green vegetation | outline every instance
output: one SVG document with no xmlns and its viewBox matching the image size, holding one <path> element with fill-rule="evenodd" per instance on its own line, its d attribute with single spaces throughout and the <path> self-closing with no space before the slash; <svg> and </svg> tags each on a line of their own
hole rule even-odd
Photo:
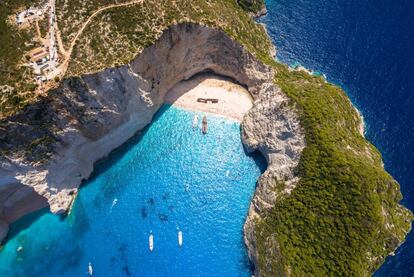
<svg viewBox="0 0 414 277">
<path fill-rule="evenodd" d="M 22 66 L 25 61 L 24 53 L 37 45 L 37 42 L 31 40 L 35 35 L 35 28 L 23 28 L 19 29 L 14 23 L 15 18 L 14 14 L 18 11 L 36 4 L 41 1 L 19 0 L 7 0 L 1 2 L 0 15 L 0 104 L 0 118 L 15 112 L 27 104 L 34 97 L 30 90 L 33 86 L 31 72 L 29 68 Z"/>
<path fill-rule="evenodd" d="M 260 271 L 263 276 L 365 276 L 373 272 L 403 239 L 411 224 L 412 214 L 397 203 L 401 200 L 398 184 L 382 169 L 380 153 L 358 133 L 360 120 L 344 92 L 338 87 L 328 84 L 320 77 L 315 77 L 301 71 L 291 71 L 286 66 L 276 63 L 271 56 L 271 43 L 262 26 L 257 24 L 244 12 L 259 7 L 254 4 L 262 1 L 241 1 L 227 0 L 185 0 L 167 1 L 145 0 L 143 4 L 108 9 L 97 16 L 84 31 L 73 51 L 68 77 L 101 70 L 114 65 L 127 63 L 158 38 L 167 27 L 178 22 L 198 22 L 222 30 L 239 42 L 255 56 L 275 70 L 275 82 L 291 99 L 291 105 L 298 109 L 306 135 L 306 143 L 297 172 L 300 181 L 290 195 L 281 195 L 283 180 L 275 180 L 275 191 L 280 193 L 275 207 L 268 211 L 257 224 L 257 237 Z M 62 37 L 72 37 L 77 31 L 80 23 L 99 7 L 106 4 L 106 0 L 57 0 Z M 1 70 L 15 67 L 25 50 L 23 46 L 27 40 L 24 32 L 14 32 L 11 26 L 0 26 L 0 32 L 6 31 L 7 35 L 0 33 L 6 40 L 0 41 Z M 14 103 L 18 107 L 23 100 L 12 91 L 7 95 L 7 103 Z M 31 149 L 40 149 L 50 142 L 48 138 L 43 137 L 32 144 Z M 12 74 L 8 71 L 7 75 L 0 74 L 0 83 L 13 84 Z M 2 19 L 18 5 L 8 6 L 6 12 L 1 10 Z M 81 8 L 82 13 L 74 13 L 78 4 Z M 11 57 L 6 57 L 6 53 L 11 53 Z"/>
<path fill-rule="evenodd" d="M 72 59 L 67 74 L 69 76 L 74 76 L 86 73 L 99 71 L 109 66 L 128 63 L 146 47 L 154 43 L 164 30 L 172 24 L 191 21 L 200 23 L 226 31 L 230 36 L 239 41 L 243 40 L 245 47 L 251 52 L 259 56 L 269 56 L 272 45 L 262 26 L 257 24 L 247 15 L 245 11 L 232 0 L 196 1 L 186 0 L 161 2 L 153 0 L 146 0 L 141 4 L 137 4 L 125 7 L 118 7 L 106 10 L 101 13 L 89 24 L 80 37 L 72 53 Z"/>
<path fill-rule="evenodd" d="M 284 66 L 274 63 L 277 73 L 274 80 L 290 98 L 294 104 L 301 112 L 301 121 L 306 133 L 307 145 L 302 155 L 298 171 L 301 180 L 291 194 L 283 197 L 258 225 L 257 237 L 260 255 L 261 273 L 265 276 L 276 276 L 279 271 L 290 272 L 292 276 L 364 276 L 374 271 L 383 262 L 383 258 L 393 251 L 403 239 L 410 227 L 412 214 L 397 203 L 401 200 L 398 184 L 382 169 L 380 153 L 358 133 L 359 120 L 356 112 L 342 90 L 325 82 L 321 77 L 313 77 L 303 72 L 291 72 Z M 269 245 L 269 237 L 276 237 L 280 254 L 266 259 L 263 254 Z"/>
<path fill-rule="evenodd" d="M 265 6 L 264 0 L 236 0 L 237 2 L 245 11 L 250 12 L 256 14 L 262 10 Z"/>
<path fill-rule="evenodd" d="M 401 199 L 398 184 L 382 169 L 380 153 L 358 133 L 360 119 L 342 90 L 304 72 L 292 71 L 274 61 L 269 52 L 270 44 L 264 30 L 232 1 L 181 1 L 159 4 L 154 1 L 146 1 L 141 5 L 111 9 L 101 14 L 89 26 L 80 40 L 69 69 L 69 74 L 74 75 L 100 70 L 111 64 L 125 64 L 146 47 L 153 43 L 170 24 L 185 21 L 194 21 L 221 29 L 245 46 L 252 54 L 275 69 L 275 81 L 292 100 L 292 104 L 300 111 L 307 142 L 298 170 L 301 180 L 291 195 L 282 195 L 280 200 L 258 225 L 258 244 L 261 273 L 265 276 L 273 276 L 290 272 L 292 276 L 321 276 L 366 275 L 375 270 L 383 260 L 403 239 L 411 223 L 411 214 L 397 203 Z M 269 254 L 268 247 L 279 250 Z M 283 179 L 275 182 L 282 183 Z"/>
<path fill-rule="evenodd" d="M 86 0 L 88 1 L 80 0 L 56 0 L 56 13 L 59 26 L 62 36 L 62 41 L 65 46 L 69 46 L 69 45 L 82 25 L 92 13 L 101 8 L 113 4 L 118 4 L 126 2 L 130 2 L 133 0 Z"/>
<path fill-rule="evenodd" d="M 42 38 L 46 38 L 49 30 L 49 17 L 45 15 L 45 16 L 38 21 L 40 31 Z"/>
</svg>

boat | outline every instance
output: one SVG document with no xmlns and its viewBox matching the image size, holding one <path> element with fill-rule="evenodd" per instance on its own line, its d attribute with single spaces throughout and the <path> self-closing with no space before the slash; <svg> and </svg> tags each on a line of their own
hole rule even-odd
<svg viewBox="0 0 414 277">
<path fill-rule="evenodd" d="M 205 116 L 203 116 L 202 125 L 202 133 L 205 134 L 207 133 L 207 127 L 208 129 L 207 121 L 207 117 Z"/>
<path fill-rule="evenodd" d="M 181 229 L 180 231 L 178 227 L 177 226 L 178 234 L 178 243 L 181 248 L 183 241 L 183 235 Z"/>
<path fill-rule="evenodd" d="M 93 270 L 91 262 L 89 262 L 88 267 L 88 273 L 91 277 L 93 274 Z"/>
<path fill-rule="evenodd" d="M 194 130 L 196 130 L 198 126 L 198 115 L 196 114 L 193 119 L 193 125 L 192 125 Z"/>
<path fill-rule="evenodd" d="M 117 204 L 118 200 L 119 199 L 115 198 L 112 203 L 111 207 L 111 211 L 113 207 Z"/>
<path fill-rule="evenodd" d="M 150 251 L 153 251 L 154 244 L 153 246 L 154 243 L 153 240 L 153 235 L 152 231 L 150 231 L 149 240 L 149 247 Z"/>
</svg>

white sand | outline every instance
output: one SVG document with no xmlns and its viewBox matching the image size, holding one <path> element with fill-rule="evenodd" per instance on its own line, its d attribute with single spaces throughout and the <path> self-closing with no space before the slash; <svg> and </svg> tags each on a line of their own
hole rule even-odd
<svg viewBox="0 0 414 277">
<path fill-rule="evenodd" d="M 238 121 L 242 121 L 244 114 L 252 107 L 253 103 L 252 99 L 249 93 L 245 88 L 226 79 L 217 76 L 204 74 L 186 81 L 182 81 L 172 88 L 167 94 L 164 101 L 178 107 L 195 111 L 199 111 L 211 113 L 219 115 Z M 218 99 L 218 103 L 214 104 L 210 102 L 206 103 L 197 102 L 197 98 L 205 98 Z"/>
</svg>

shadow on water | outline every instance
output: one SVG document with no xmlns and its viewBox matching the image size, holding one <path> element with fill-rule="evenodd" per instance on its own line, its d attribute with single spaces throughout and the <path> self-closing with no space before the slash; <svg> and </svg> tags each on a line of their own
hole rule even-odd
<svg viewBox="0 0 414 277">
<path fill-rule="evenodd" d="M 134 136 L 121 146 L 110 153 L 107 158 L 103 159 L 95 164 L 95 168 L 90 178 L 82 183 L 81 187 L 86 186 L 95 180 L 99 175 L 104 173 L 110 169 L 114 164 L 119 161 L 135 146 L 140 142 L 153 123 L 158 121 L 171 107 L 171 105 L 163 105 L 155 115 L 151 123 L 146 126 L 143 130 L 138 132 Z M 74 237 L 78 237 L 85 233 L 90 227 L 87 212 L 80 201 L 75 201 L 72 215 L 68 218 L 62 215 L 59 216 L 60 220 L 67 220 L 71 221 L 73 229 L 71 233 Z M 22 231 L 27 229 L 40 218 L 49 213 L 48 207 L 25 216 L 11 225 L 9 233 L 4 243 L 6 243 L 16 237 Z M 262 174 L 267 169 L 267 162 L 261 153 L 257 151 L 249 154 L 243 146 L 245 155 L 252 158 Z M 155 199 L 150 198 L 147 203 L 148 206 L 142 206 L 139 212 L 143 218 L 148 218 L 150 211 L 148 210 L 155 205 Z M 74 247 L 70 250 L 77 254 L 78 258 L 67 261 L 71 264 L 75 264 L 79 262 L 79 257 L 82 251 L 79 247 Z M 110 184 L 103 188 L 102 194 L 105 197 L 112 197 L 113 194 L 109 193 L 114 189 Z M 128 261 L 123 257 L 118 258 L 122 261 L 125 276 L 130 274 L 130 270 L 128 266 Z M 169 220 L 168 216 L 165 212 L 161 212 L 157 214 L 159 220 L 165 224 Z M 248 260 L 242 260 L 242 267 L 253 267 Z M 169 195 L 165 194 L 161 196 L 164 201 L 169 200 Z M 174 206 L 170 205 L 167 210 L 171 211 L 174 209 Z M 117 185 L 119 190 L 119 185 L 123 187 L 122 183 Z M 108 189 L 108 193 L 104 192 Z"/>
<path fill-rule="evenodd" d="M 264 156 L 258 150 L 251 153 L 250 153 L 247 151 L 245 146 L 243 144 L 243 150 L 245 155 L 252 158 L 259 169 L 261 174 L 263 174 L 267 168 L 267 162 Z"/>
<path fill-rule="evenodd" d="M 25 216 L 24 216 L 15 222 L 10 225 L 10 229 L 7 236 L 4 241 L 4 244 L 11 240 L 21 232 L 29 228 L 35 222 L 40 218 L 46 214 L 50 213 L 48 208 L 43 208 L 43 209 L 36 211 Z"/>
<path fill-rule="evenodd" d="M 113 165 L 115 163 L 122 159 L 125 154 L 129 152 L 132 148 L 138 144 L 154 122 L 158 121 L 161 116 L 169 109 L 171 105 L 163 105 L 156 113 L 153 118 L 151 122 L 142 130 L 138 131 L 135 135 L 120 146 L 114 150 L 106 157 L 96 162 L 94 166 L 94 169 L 90 177 L 81 184 L 81 187 L 86 186 L 97 178 L 101 174 L 105 172 L 110 169 Z"/>
<path fill-rule="evenodd" d="M 136 134 L 124 144 L 113 151 L 105 158 L 95 164 L 95 168 L 90 178 L 82 183 L 82 187 L 92 183 L 99 175 L 104 173 L 112 167 L 116 163 L 121 160 L 124 156 L 128 152 L 139 143 L 148 131 L 152 124 L 156 123 L 167 111 L 174 106 L 169 104 L 163 104 L 155 115 L 151 123 L 147 125 L 144 129 Z M 115 185 L 111 183 L 107 183 L 100 188 L 101 192 L 101 197 L 95 199 L 95 206 L 98 207 L 103 203 L 102 199 L 108 199 L 114 196 L 116 192 L 122 190 L 124 184 L 120 183 Z M 251 153 L 247 152 L 245 147 L 242 148 L 246 156 L 252 158 L 262 174 L 267 169 L 267 162 L 263 155 L 258 151 Z M 149 199 L 148 201 L 149 206 L 154 206 L 154 199 Z M 163 196 L 165 201 L 169 196 Z M 145 219 L 146 212 L 143 212 L 143 216 Z"/>
<path fill-rule="evenodd" d="M 136 145 L 140 142 L 142 138 L 148 130 L 153 122 L 156 122 L 168 109 L 171 105 L 163 105 L 159 110 L 154 116 L 153 120 L 142 130 L 137 132 L 134 136 L 121 146 L 114 150 L 105 158 L 95 163 L 94 169 L 91 175 L 87 180 L 83 181 L 80 187 L 86 186 L 94 180 L 101 174 L 107 171 L 112 165 L 118 161 L 129 151 Z M 46 214 L 50 213 L 49 208 L 45 208 L 40 210 L 36 211 L 24 216 L 15 222 L 10 225 L 10 229 L 7 236 L 4 240 L 2 244 L 4 245 L 11 240 L 17 236 L 20 232 L 30 228 L 30 226 L 40 218 Z M 55 216 L 59 216 L 60 220 L 65 220 L 67 216 L 64 214 Z M 76 200 L 75 205 L 78 211 L 82 210 L 82 206 L 81 208 Z M 78 229 L 79 233 L 83 233 L 86 230 L 79 230 Z M 85 216 L 80 216 L 80 218 L 85 218 Z"/>
</svg>

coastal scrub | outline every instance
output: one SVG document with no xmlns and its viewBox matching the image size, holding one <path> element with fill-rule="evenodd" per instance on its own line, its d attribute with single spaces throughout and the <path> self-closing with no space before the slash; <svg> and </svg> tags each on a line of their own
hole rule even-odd
<svg viewBox="0 0 414 277">
<path fill-rule="evenodd" d="M 167 1 L 146 0 L 138 4 L 108 9 L 97 15 L 82 33 L 73 50 L 66 77 L 75 77 L 128 63 L 146 48 L 154 43 L 169 26 L 182 22 L 194 22 L 221 30 L 239 43 L 256 58 L 274 70 L 274 82 L 290 99 L 290 105 L 298 111 L 305 134 L 306 142 L 296 174 L 300 179 L 291 193 L 281 192 L 274 206 L 261 214 L 257 222 L 256 237 L 258 252 L 258 268 L 261 276 L 367 276 L 378 268 L 386 256 L 393 252 L 403 240 L 411 225 L 412 214 L 398 203 L 401 199 L 398 183 L 383 169 L 380 152 L 359 133 L 360 118 L 343 90 L 326 82 L 323 78 L 312 76 L 302 71 L 294 71 L 274 61 L 272 44 L 263 27 L 255 22 L 245 11 L 257 10 L 259 1 L 207 0 L 191 1 L 187 0 Z M 12 91 L 1 103 L 2 110 L 8 114 L 16 113 L 29 102 L 17 98 L 15 91 L 24 85 L 29 87 L 30 81 L 18 86 L 13 83 L 22 68 L 17 66 L 24 48 L 17 48 L 8 59 L 4 51 L 0 52 L 2 67 L 12 68 L 16 70 L 1 74 L 0 83 L 12 86 Z M 58 2 L 57 14 L 63 37 L 70 37 L 77 32 L 77 24 L 71 25 L 72 20 L 64 20 L 76 6 L 77 1 Z M 104 1 L 87 0 L 83 5 L 87 15 L 73 21 L 80 22 L 96 9 L 104 5 Z M 38 140 L 34 140 L 28 151 L 51 144 L 50 138 L 45 136 Z M 10 50 L 10 43 L 15 40 L 23 46 L 25 39 L 9 34 L 5 44 Z M 1 26 L 1 30 L 14 31 L 8 26 Z M 283 185 L 283 180 L 275 180 L 274 184 Z M 14 9 L 8 8 L 8 14 Z"/>
</svg>

